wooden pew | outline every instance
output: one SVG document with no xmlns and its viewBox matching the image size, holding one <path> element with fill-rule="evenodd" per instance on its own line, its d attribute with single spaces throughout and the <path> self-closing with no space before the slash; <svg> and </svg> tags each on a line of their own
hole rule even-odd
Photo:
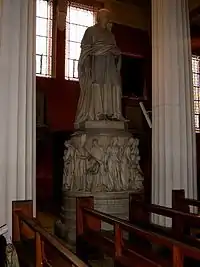
<svg viewBox="0 0 200 267">
<path fill-rule="evenodd" d="M 92 197 L 84 197 L 82 198 L 77 198 L 76 217 L 76 229 L 77 233 L 76 248 L 77 255 L 87 261 L 90 259 L 90 253 L 96 251 L 100 252 L 100 255 L 107 254 L 112 257 L 116 266 L 124 266 L 129 267 L 133 266 L 140 267 L 151 267 L 156 266 L 162 267 L 167 266 L 180 267 L 184 266 L 184 257 L 190 257 L 200 261 L 200 249 L 187 245 L 183 243 L 151 231 L 143 229 L 128 222 L 98 211 L 94 210 L 94 203 Z M 151 248 L 147 249 L 131 243 L 123 238 L 123 231 L 130 233 L 136 234 L 151 243 Z M 154 249 L 154 245 L 161 245 L 167 248 L 170 252 L 167 258 L 160 254 Z M 105 232 L 101 230 L 101 222 L 105 222 L 114 226 L 114 231 L 109 233 Z"/>
<path fill-rule="evenodd" d="M 37 221 L 26 214 L 19 208 L 14 208 L 13 214 L 15 225 L 13 225 L 13 235 L 14 239 L 13 241 L 16 247 L 18 253 L 19 259 L 23 266 L 28 266 L 41 267 L 45 266 L 74 267 L 87 267 L 87 265 L 68 249 L 64 243 L 55 236 L 47 232 Z"/>
<path fill-rule="evenodd" d="M 198 218 L 200 221 L 200 216 L 199 212 L 200 208 L 200 201 L 198 200 L 190 199 L 185 197 L 185 191 L 183 190 L 173 190 L 172 193 L 172 208 L 179 211 L 184 212 L 191 215 L 192 217 L 196 216 L 197 219 L 196 220 L 192 220 L 188 222 L 188 228 L 193 235 L 195 234 L 198 239 L 200 235 L 200 223 L 198 223 Z"/>
<path fill-rule="evenodd" d="M 182 203 L 182 196 L 181 200 L 175 199 L 173 193 L 173 198 L 172 202 L 173 208 L 164 207 L 158 205 L 145 203 L 141 197 L 136 194 L 130 194 L 129 209 L 129 219 L 131 223 L 138 225 L 146 229 L 150 229 L 157 232 L 167 235 L 169 235 L 174 238 L 190 242 L 192 241 L 196 241 L 189 237 L 192 228 L 196 227 L 200 227 L 200 217 L 199 217 L 192 213 L 189 213 L 189 209 L 188 205 Z M 172 219 L 172 228 L 161 227 L 157 225 L 152 223 L 151 216 L 153 214 L 164 216 Z M 177 193 L 183 196 L 183 191 Z M 176 202 L 176 208 L 174 207 Z"/>
<path fill-rule="evenodd" d="M 183 190 L 173 190 L 172 193 L 172 208 L 176 210 L 182 211 L 188 213 L 190 213 L 190 205 L 193 209 L 194 207 L 198 208 L 198 211 L 200 208 L 200 201 L 198 200 L 190 199 L 185 197 L 185 191 Z"/>
</svg>

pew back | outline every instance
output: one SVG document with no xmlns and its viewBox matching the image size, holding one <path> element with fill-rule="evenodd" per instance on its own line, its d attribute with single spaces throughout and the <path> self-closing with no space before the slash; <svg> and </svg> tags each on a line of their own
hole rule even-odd
<svg viewBox="0 0 200 267">
<path fill-rule="evenodd" d="M 133 266 L 133 261 L 136 266 L 167 266 L 182 267 L 184 263 L 184 256 L 194 258 L 200 261 L 200 250 L 191 246 L 186 245 L 183 243 L 151 231 L 140 228 L 126 221 L 94 210 L 93 198 L 83 197 L 85 198 L 77 198 L 77 215 L 76 220 L 77 238 L 76 242 L 77 246 L 77 253 L 82 256 L 83 250 L 85 255 L 89 253 L 86 249 L 86 244 L 90 244 L 101 251 L 110 255 L 114 260 L 117 266 Z M 144 247 L 141 249 L 137 246 L 133 246 L 129 241 L 123 238 L 123 231 L 136 234 L 142 238 L 145 239 L 152 244 L 168 248 L 171 252 L 169 259 L 164 259 L 157 254 L 152 249 L 152 245 L 150 250 L 146 251 Z M 114 226 L 114 232 L 109 235 L 101 230 L 101 225 L 102 221 Z"/>
<path fill-rule="evenodd" d="M 190 211 L 190 207 L 200 209 L 200 201 L 198 200 L 190 199 L 185 197 L 185 191 L 183 190 L 173 190 L 172 193 L 172 205 L 173 209 L 174 209 L 185 212 L 189 213 Z"/>
<path fill-rule="evenodd" d="M 49 233 L 42 227 L 39 224 L 36 220 L 27 216 L 20 210 L 15 210 L 14 212 L 16 217 L 15 222 L 18 224 L 14 226 L 16 230 L 15 237 L 18 242 L 15 244 L 21 244 L 26 245 L 27 251 L 23 245 L 21 250 L 18 250 L 20 255 L 26 256 L 29 264 L 35 264 L 32 266 L 41 267 L 45 266 L 74 267 L 87 267 L 87 265 L 83 262 L 65 246 L 65 244 L 55 236 Z M 32 232 L 32 236 L 35 239 L 30 239 L 30 232 Z M 27 236 L 27 232 L 26 228 L 29 228 L 29 235 Z M 26 253 L 30 255 L 21 255 Z"/>
<path fill-rule="evenodd" d="M 186 203 L 181 206 L 182 200 L 179 199 L 175 201 L 173 196 L 173 208 L 164 207 L 158 205 L 145 203 L 141 197 L 136 194 L 130 194 L 129 209 L 129 219 L 131 223 L 142 226 L 142 227 L 149 228 L 159 231 L 168 235 L 170 234 L 173 238 L 186 240 L 186 235 L 190 236 L 190 230 L 194 227 L 200 227 L 200 218 L 194 214 L 189 213 L 189 208 Z M 166 228 L 168 227 L 161 227 L 157 225 L 152 223 L 152 216 L 153 214 L 162 216 L 167 217 L 172 219 L 172 227 Z M 183 193 L 181 190 L 181 196 Z M 176 207 L 175 205 L 176 202 Z"/>
</svg>

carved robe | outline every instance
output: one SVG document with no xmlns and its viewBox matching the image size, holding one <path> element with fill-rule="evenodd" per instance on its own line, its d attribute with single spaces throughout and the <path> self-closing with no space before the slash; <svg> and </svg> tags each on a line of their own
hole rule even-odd
<svg viewBox="0 0 200 267">
<path fill-rule="evenodd" d="M 116 45 L 114 35 L 107 29 L 103 29 L 98 24 L 87 29 L 82 40 L 81 47 L 81 53 L 78 66 L 79 79 L 81 90 L 77 110 L 76 119 L 76 123 L 80 123 L 89 120 L 98 120 L 106 116 L 115 119 L 123 120 L 121 113 L 121 93 L 120 70 L 120 52 Z"/>
</svg>

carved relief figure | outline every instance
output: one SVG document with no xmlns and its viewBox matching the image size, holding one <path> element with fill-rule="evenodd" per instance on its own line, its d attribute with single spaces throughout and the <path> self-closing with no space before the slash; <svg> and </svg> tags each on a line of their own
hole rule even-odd
<svg viewBox="0 0 200 267">
<path fill-rule="evenodd" d="M 133 177 L 131 177 L 133 175 L 132 170 L 133 167 L 134 169 L 133 163 L 134 165 L 134 152 L 133 145 L 135 141 L 134 142 L 134 138 L 130 137 L 132 138 L 129 138 L 128 142 L 125 146 L 123 151 L 121 163 L 121 174 L 123 178 L 124 176 L 125 182 L 125 188 L 123 189 L 128 189 L 129 185 L 129 182 L 131 178 L 133 179 Z"/>
<path fill-rule="evenodd" d="M 85 141 L 81 139 L 80 141 L 80 145 L 76 151 L 75 157 L 76 159 L 75 175 L 76 179 L 76 184 L 74 185 L 75 187 L 74 189 L 78 191 L 81 190 L 86 190 L 86 182 L 87 164 L 87 160 L 89 156 L 89 154 L 85 147 Z"/>
<path fill-rule="evenodd" d="M 90 151 L 91 159 L 90 157 L 91 166 L 88 170 L 88 173 L 90 173 L 90 179 L 91 191 L 107 191 L 107 188 L 110 189 L 111 185 L 108 184 L 107 178 L 107 174 L 105 168 L 105 154 L 103 149 L 99 144 L 97 139 L 94 139 L 92 142 L 92 147 Z"/>
<path fill-rule="evenodd" d="M 117 190 L 118 191 L 124 188 L 125 184 L 124 176 L 123 178 L 121 175 L 121 169 L 120 152 L 120 148 L 118 145 L 118 138 L 114 138 L 111 140 L 111 144 L 110 144 L 107 149 L 106 162 L 108 170 L 108 177 L 111 179 L 109 179 L 113 184 L 113 190 Z"/>
<path fill-rule="evenodd" d="M 140 190 L 143 188 L 143 184 L 144 176 L 139 164 L 140 159 L 139 152 L 139 147 L 138 149 L 139 144 L 139 140 L 137 138 L 135 141 L 135 164 L 136 166 L 134 170 L 135 181 L 134 185 L 135 189 Z"/>
<path fill-rule="evenodd" d="M 75 163 L 75 149 L 73 145 L 72 145 L 70 141 L 66 141 L 65 144 L 66 150 L 64 152 L 64 165 L 63 182 L 65 188 L 71 189 L 73 184 L 74 177 Z"/>
<path fill-rule="evenodd" d="M 114 36 L 111 31 L 110 13 L 107 9 L 103 9 L 98 12 L 97 19 L 97 24 L 87 29 L 81 43 L 81 54 L 79 59 L 78 68 L 79 80 L 81 89 L 78 104 L 76 118 L 76 123 L 80 123 L 89 120 L 103 120 L 107 119 L 120 120 L 124 120 L 121 114 L 121 98 L 120 65 L 120 51 L 116 44 Z"/>
</svg>

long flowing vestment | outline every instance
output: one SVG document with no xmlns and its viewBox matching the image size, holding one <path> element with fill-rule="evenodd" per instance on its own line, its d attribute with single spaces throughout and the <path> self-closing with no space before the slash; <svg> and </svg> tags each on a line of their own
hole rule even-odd
<svg viewBox="0 0 200 267">
<path fill-rule="evenodd" d="M 78 66 L 79 79 L 81 90 L 77 110 L 76 119 L 76 123 L 80 123 L 89 120 L 99 120 L 103 114 L 114 119 L 123 120 L 121 113 L 121 91 L 120 68 L 120 53 L 118 48 L 117 48 L 114 36 L 108 29 L 104 29 L 97 25 L 88 28 L 85 33 L 81 43 L 81 53 Z"/>
</svg>

